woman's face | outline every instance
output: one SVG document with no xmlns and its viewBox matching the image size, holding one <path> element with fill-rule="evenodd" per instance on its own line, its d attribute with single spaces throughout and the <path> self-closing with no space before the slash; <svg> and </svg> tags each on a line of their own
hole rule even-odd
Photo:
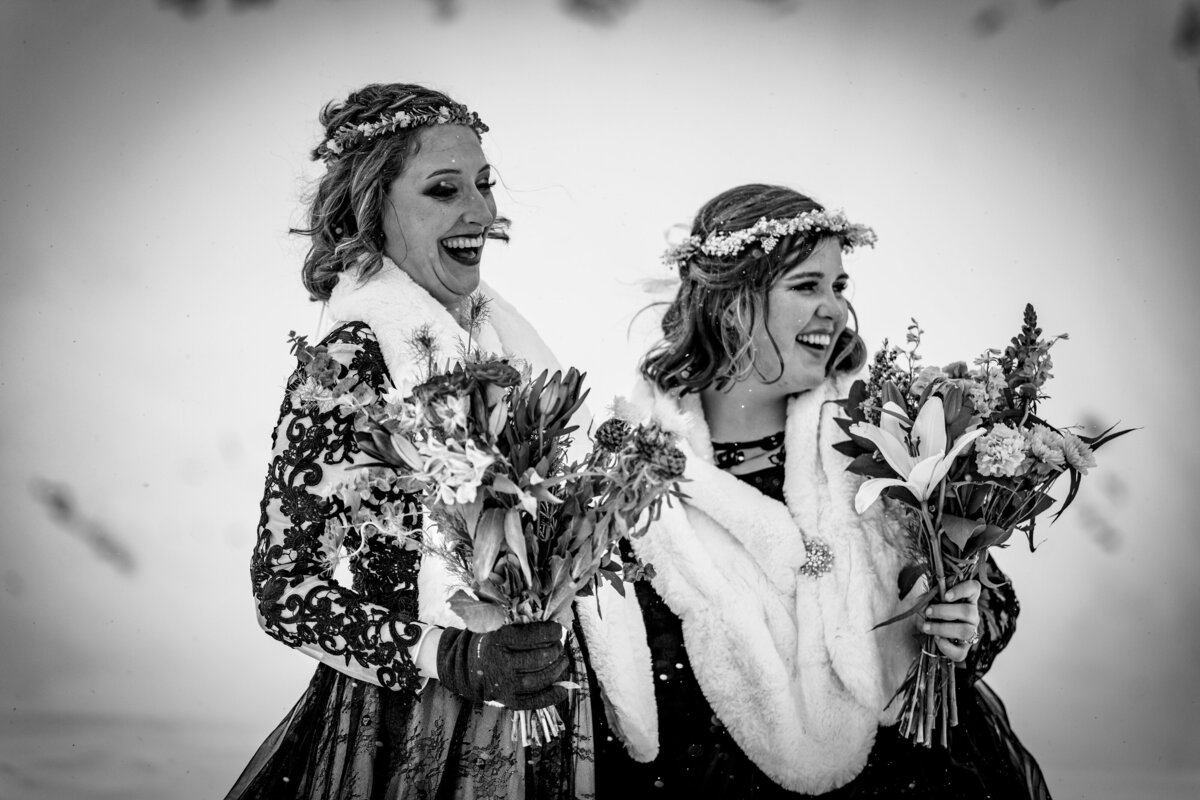
<svg viewBox="0 0 1200 800">
<path fill-rule="evenodd" d="M 435 125 L 419 130 L 417 140 L 418 148 L 388 190 L 383 221 L 385 253 L 405 272 L 442 304 L 452 309 L 477 288 L 480 279 L 479 268 L 487 230 L 495 220 L 497 209 L 492 193 L 491 168 L 484 158 L 477 135 L 469 127 L 457 125 Z"/>
<path fill-rule="evenodd" d="M 838 338 L 846 327 L 849 307 L 843 294 L 849 279 L 843 269 L 840 242 L 832 237 L 823 240 L 809 257 L 782 275 L 769 290 L 765 325 L 759 325 L 753 336 L 756 365 L 763 378 L 753 375 L 752 380 L 763 380 L 765 391 L 787 395 L 813 389 L 823 381 Z M 779 381 L 769 382 L 779 375 Z"/>
</svg>

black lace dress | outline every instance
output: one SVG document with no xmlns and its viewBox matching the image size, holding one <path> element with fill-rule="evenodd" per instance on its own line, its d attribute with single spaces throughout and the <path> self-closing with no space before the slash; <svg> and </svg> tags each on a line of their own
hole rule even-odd
<svg viewBox="0 0 1200 800">
<path fill-rule="evenodd" d="M 995 591 L 985 588 L 980 600 L 981 638 L 963 667 L 968 679 L 958 681 L 959 725 L 953 729 L 952 759 L 944 749 L 916 747 L 900 736 L 894 726 L 880 729 L 863 772 L 848 784 L 820 798 L 996 798 L 1050 798 L 1038 765 L 1013 734 L 1000 699 L 980 679 L 1014 633 L 1019 606 L 1011 585 L 990 558 L 987 564 Z M 622 796 L 738 799 L 801 798 L 809 796 L 788 792 L 771 781 L 742 751 L 709 705 L 690 666 L 680 621 L 647 581 L 639 581 L 635 588 L 644 616 L 653 665 L 660 734 L 660 756 L 649 765 L 633 762 L 607 723 L 601 703 L 594 700 L 597 794 L 601 798 Z M 736 476 L 782 503 L 783 464 Z"/>
<path fill-rule="evenodd" d="M 357 453 L 352 419 L 336 407 L 323 409 L 296 401 L 292 392 L 310 377 L 300 365 L 289 380 L 274 438 L 251 569 L 252 586 L 262 627 L 270 636 L 321 661 L 304 695 L 258 750 L 227 796 L 227 800 L 401 800 L 406 798 L 513 797 L 514 787 L 526 798 L 576 798 L 572 767 L 577 759 L 592 759 L 586 736 L 575 736 L 578 703 L 589 703 L 583 667 L 568 678 L 585 687 L 559 708 L 569 732 L 545 748 L 515 749 L 495 707 L 467 703 L 434 682 L 424 687 L 409 651 L 419 640 L 417 581 L 420 553 L 383 536 L 371 536 L 350 565 L 354 583 L 348 588 L 329 578 L 326 521 L 344 511 L 340 497 L 322 490 L 348 474 Z M 381 393 L 392 386 L 377 340 L 366 324 L 352 323 L 334 329 L 324 341 L 340 378 Z M 412 498 L 372 488 L 366 507 L 407 515 L 412 528 L 419 526 L 421 510 Z M 361 543 L 352 530 L 344 545 L 352 551 Z"/>
</svg>

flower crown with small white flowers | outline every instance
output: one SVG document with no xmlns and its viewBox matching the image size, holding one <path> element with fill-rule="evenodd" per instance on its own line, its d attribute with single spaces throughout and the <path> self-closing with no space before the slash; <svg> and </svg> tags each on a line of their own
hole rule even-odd
<svg viewBox="0 0 1200 800">
<path fill-rule="evenodd" d="M 811 210 L 791 218 L 779 219 L 760 218 L 752 227 L 728 232 L 713 232 L 704 237 L 691 235 L 665 252 L 661 258 L 666 266 L 679 268 L 698 252 L 717 257 L 727 257 L 736 255 L 757 241 L 765 253 L 770 253 L 783 237 L 801 233 L 805 237 L 832 235 L 839 239 L 844 253 L 860 246 L 874 246 L 877 238 L 873 228 L 849 222 L 842 211 Z"/>
<path fill-rule="evenodd" d="M 461 104 L 453 103 L 449 105 L 419 107 L 384 114 L 378 121 L 343 125 L 328 139 L 317 148 L 315 155 L 328 164 L 372 140 L 401 130 L 433 125 L 453 124 L 464 125 L 473 129 L 479 136 L 489 130 L 476 113 Z"/>
</svg>

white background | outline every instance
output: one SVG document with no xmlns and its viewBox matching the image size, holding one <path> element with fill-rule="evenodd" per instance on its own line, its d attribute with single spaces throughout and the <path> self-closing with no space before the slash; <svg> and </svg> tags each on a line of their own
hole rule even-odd
<svg viewBox="0 0 1200 800">
<path fill-rule="evenodd" d="M 318 107 L 369 81 L 423 81 L 471 105 L 492 127 L 484 148 L 499 171 L 501 210 L 515 220 L 511 246 L 489 245 L 484 274 L 530 317 L 563 359 L 591 372 L 593 410 L 623 390 L 654 322 L 648 313 L 626 337 L 633 314 L 651 300 L 638 281 L 660 276 L 665 233 L 718 191 L 749 180 L 790 184 L 876 228 L 881 244 L 849 260 L 863 335 L 873 347 L 917 316 L 933 363 L 969 357 L 1014 335 L 1026 300 L 1035 303 L 1048 333 L 1071 333 L 1054 351 L 1057 375 L 1043 412 L 1056 424 L 1120 421 L 1143 429 L 1105 449 L 1076 506 L 1059 524 L 1040 528 L 1037 554 L 1018 544 L 998 557 L 1023 599 L 1018 634 L 990 675 L 1024 741 L 1040 759 L 1056 798 L 1190 797 L 1200 785 L 1198 529 L 1191 503 L 1200 462 L 1195 424 L 1200 177 L 1200 64 L 1170 47 L 1183 2 L 1172 0 L 801 2 L 641 0 L 608 23 L 589 22 L 550 0 L 463 0 L 445 17 L 432 2 L 300 0 L 247 9 L 214 0 L 190 16 L 154 2 L 8 1 L 0 9 L 0 330 L 0 796 L 7 798 L 200 798 L 220 796 L 306 684 L 314 663 L 261 634 L 254 617 L 247 573 L 270 437 L 290 365 L 285 334 L 315 329 L 319 313 L 298 282 L 303 242 L 286 230 L 302 220 L 300 197 L 321 169 L 305 156 L 318 139 Z M 70 514 L 52 514 L 47 486 L 69 500 Z M 129 551 L 125 562 L 96 546 L 109 540 Z"/>
</svg>

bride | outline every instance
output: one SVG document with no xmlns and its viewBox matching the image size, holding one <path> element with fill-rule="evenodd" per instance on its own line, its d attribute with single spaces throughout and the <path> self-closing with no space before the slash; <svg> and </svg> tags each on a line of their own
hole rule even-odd
<svg viewBox="0 0 1200 800">
<path fill-rule="evenodd" d="M 312 155 L 326 165 L 309 207 L 311 247 L 301 275 L 311 298 L 325 303 L 334 324 L 315 349 L 297 341 L 302 358 L 287 385 L 274 438 L 250 572 L 259 623 L 267 635 L 320 662 L 306 692 L 260 748 L 228 794 L 229 800 L 259 798 L 366 800 L 414 798 L 568 798 L 592 796 L 594 780 L 589 690 L 578 642 L 554 622 L 509 625 L 486 635 L 469 632 L 445 602 L 451 586 L 442 563 L 377 532 L 378 523 L 347 535 L 354 584 L 345 587 L 331 576 L 326 524 L 344 509 L 333 488 L 348 480 L 362 457 L 356 445 L 353 414 L 306 400 L 306 387 L 338 384 L 379 393 L 412 383 L 420 370 L 409 344 L 418 330 L 443 354 L 458 353 L 465 339 L 462 302 L 479 287 L 491 298 L 490 317 L 472 336 L 482 350 L 524 359 L 536 370 L 557 368 L 553 354 L 520 314 L 479 281 L 486 240 L 505 238 L 479 136 L 487 129 L 476 114 L 440 92 L 412 84 L 368 85 L 320 113 L 325 136 Z M 568 731 L 545 745 L 524 748 L 511 738 L 510 712 L 491 701 L 516 710 L 556 705 Z M 378 520 L 401 519 L 405 528 L 419 528 L 422 510 L 411 495 L 373 487 L 364 505 Z M 619 677 L 633 671 L 612 656 L 598 660 L 595 671 L 617 699 L 614 710 L 650 705 L 653 696 L 622 690 Z M 595 625 L 594 599 L 575 604 L 580 625 Z M 619 621 L 623 606 L 619 597 L 605 600 L 605 617 Z M 628 650 L 630 660 L 645 660 L 645 646 Z M 565 679 L 581 687 L 570 695 L 557 683 Z M 630 603 L 630 621 L 640 627 L 638 609 Z"/>
<path fill-rule="evenodd" d="M 652 763 L 637 764 L 612 742 L 603 708 L 597 706 L 597 773 L 599 794 L 703 798 L 844 797 L 1048 798 L 1041 770 L 1012 733 L 1001 702 L 981 679 L 1013 634 L 1018 605 L 1010 585 L 992 562 L 987 563 L 995 591 L 966 580 L 918 617 L 873 631 L 872 627 L 907 607 L 897 595 L 897 574 L 907 558 L 900 530 L 876 506 L 860 519 L 851 505 L 858 479 L 845 471 L 847 460 L 831 447 L 844 436 L 832 420 L 854 374 L 865 364 L 866 347 L 853 328 L 841 253 L 875 241 L 873 232 L 785 187 L 746 184 L 714 196 L 696 215 L 688 241 L 668 253 L 681 282 L 662 319 L 662 340 L 641 361 L 640 413 L 682 433 L 688 444 L 684 507 L 671 509 L 632 548 L 654 571 L 636 586 L 652 657 L 660 751 Z M 897 733 L 894 694 L 915 654 L 917 631 L 933 633 L 939 649 L 964 670 L 952 752 L 913 745 Z"/>
</svg>

